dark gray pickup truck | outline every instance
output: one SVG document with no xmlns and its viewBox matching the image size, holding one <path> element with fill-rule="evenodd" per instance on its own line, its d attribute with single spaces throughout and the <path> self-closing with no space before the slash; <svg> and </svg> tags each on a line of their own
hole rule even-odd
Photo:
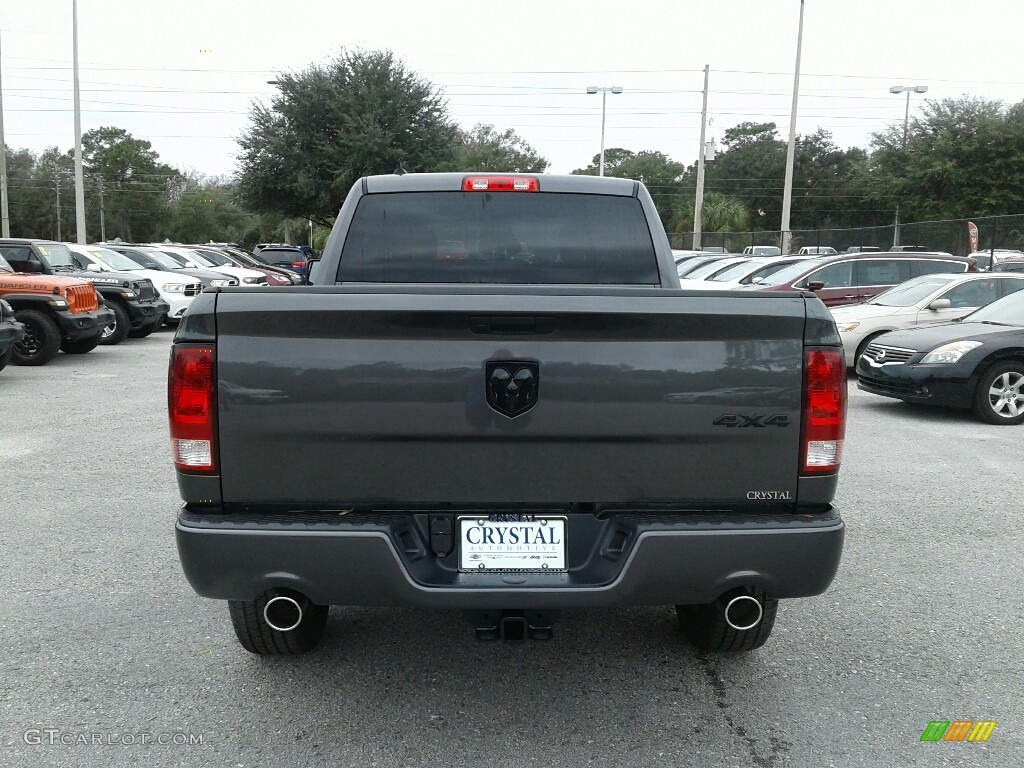
<svg viewBox="0 0 1024 768">
<path fill-rule="evenodd" d="M 631 180 L 577 176 L 410 174 L 364 178 L 351 189 L 309 285 L 264 290 L 241 287 L 206 291 L 195 299 L 176 334 L 170 360 L 169 401 L 172 448 L 183 505 L 176 524 L 178 550 L 187 579 L 200 595 L 228 601 L 235 632 L 246 650 L 265 655 L 304 652 L 321 639 L 330 605 L 466 609 L 482 638 L 545 637 L 560 609 L 634 604 L 675 605 L 684 634 L 701 649 L 744 652 L 765 643 L 781 599 L 818 595 L 828 588 L 840 561 L 845 526 L 833 505 L 845 428 L 846 376 L 840 337 L 824 304 L 812 294 L 680 291 L 670 248 L 647 189 Z"/>
</svg>

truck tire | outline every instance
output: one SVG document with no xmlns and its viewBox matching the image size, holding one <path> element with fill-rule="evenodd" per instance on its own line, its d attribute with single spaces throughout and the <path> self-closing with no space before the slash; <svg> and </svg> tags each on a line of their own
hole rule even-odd
<svg viewBox="0 0 1024 768">
<path fill-rule="evenodd" d="M 761 647 L 768 639 L 773 628 L 778 608 L 778 600 L 768 599 L 761 589 L 748 589 L 729 593 L 729 596 L 748 595 L 757 599 L 761 604 L 761 620 L 750 629 L 736 630 L 726 622 L 720 603 L 676 606 L 677 614 L 683 633 L 692 644 L 705 651 L 714 652 L 745 652 Z"/>
<path fill-rule="evenodd" d="M 61 338 L 58 326 L 47 314 L 38 310 L 24 309 L 15 312 L 15 318 L 25 325 L 25 337 L 13 346 L 13 362 L 18 365 L 36 366 L 43 365 L 54 359 L 60 350 Z"/>
<path fill-rule="evenodd" d="M 7 365 L 11 360 L 13 353 L 13 345 L 7 349 L 8 350 L 0 354 L 0 371 L 2 371 Z"/>
<path fill-rule="evenodd" d="M 101 333 L 86 339 L 81 339 L 73 342 L 65 341 L 60 346 L 60 350 L 68 354 L 85 354 L 92 351 L 100 344 Z"/>
<path fill-rule="evenodd" d="M 1015 425 L 1024 423 L 1024 364 L 1009 359 L 992 365 L 979 377 L 974 396 L 973 408 L 974 414 L 987 423 L 999 425 Z"/>
<path fill-rule="evenodd" d="M 264 609 L 268 601 L 274 597 L 292 595 L 288 590 L 270 590 L 253 601 L 229 601 L 229 611 L 233 627 L 240 644 L 249 652 L 257 655 L 270 656 L 295 655 L 309 651 L 318 644 L 325 630 L 329 607 L 309 603 L 299 626 L 290 631 L 284 632 L 272 629 L 264 620 Z"/>
<path fill-rule="evenodd" d="M 114 314 L 114 320 L 101 331 L 99 345 L 115 345 L 120 343 L 128 336 L 130 329 L 130 319 L 126 310 L 116 302 L 107 302 L 106 305 Z"/>
</svg>

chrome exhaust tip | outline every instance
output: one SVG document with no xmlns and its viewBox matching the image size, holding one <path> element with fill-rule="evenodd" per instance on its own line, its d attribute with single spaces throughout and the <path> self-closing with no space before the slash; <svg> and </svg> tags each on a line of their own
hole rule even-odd
<svg viewBox="0 0 1024 768">
<path fill-rule="evenodd" d="M 735 630 L 742 631 L 753 629 L 760 623 L 763 615 L 763 609 L 760 601 L 755 597 L 748 595 L 739 595 L 728 601 L 724 608 L 723 612 L 726 623 Z"/>
<path fill-rule="evenodd" d="M 294 630 L 301 624 L 303 616 L 303 608 L 297 600 L 289 596 L 277 596 L 267 601 L 263 611 L 263 616 L 266 624 L 276 631 L 285 632 Z"/>
</svg>

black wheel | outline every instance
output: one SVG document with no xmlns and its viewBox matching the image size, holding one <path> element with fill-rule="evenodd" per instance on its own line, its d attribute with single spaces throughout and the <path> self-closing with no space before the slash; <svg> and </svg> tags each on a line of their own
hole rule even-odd
<svg viewBox="0 0 1024 768">
<path fill-rule="evenodd" d="M 267 656 L 301 654 L 314 648 L 323 636 L 330 607 L 311 603 L 300 595 L 289 590 L 275 589 L 262 594 L 255 601 L 229 601 L 229 611 L 233 627 L 240 644 L 251 653 Z M 297 626 L 289 631 L 274 630 L 266 621 L 267 603 L 277 597 L 290 598 L 302 607 L 301 618 Z"/>
<path fill-rule="evenodd" d="M 3 370 L 8 364 L 11 361 L 13 353 L 13 344 L 4 352 L 0 354 L 0 370 Z"/>
<path fill-rule="evenodd" d="M 73 342 L 67 341 L 63 342 L 60 346 L 60 350 L 68 354 L 85 354 L 90 352 L 100 344 L 101 333 L 86 339 L 81 339 Z"/>
<path fill-rule="evenodd" d="M 1014 425 L 1024 423 L 1024 364 L 1012 361 L 996 362 L 979 377 L 974 399 L 973 412 L 981 419 L 991 424 L 1004 425 Z"/>
<path fill-rule="evenodd" d="M 713 652 L 745 652 L 761 647 L 768 639 L 773 628 L 778 608 L 778 600 L 769 599 L 761 589 L 740 589 L 727 593 L 717 603 L 676 606 L 677 615 L 683 632 L 691 643 L 702 650 Z M 730 615 L 737 626 L 750 628 L 736 629 L 725 620 L 724 609 L 733 600 L 737 600 Z"/>
<path fill-rule="evenodd" d="M 130 327 L 130 319 L 126 310 L 121 306 L 114 302 L 110 302 L 105 305 L 114 313 L 114 320 L 103 329 L 100 335 L 100 339 L 98 343 L 102 345 L 115 345 L 120 343 L 129 335 Z"/>
<path fill-rule="evenodd" d="M 59 329 L 55 321 L 42 311 L 29 309 L 15 311 L 15 318 L 25 325 L 25 334 L 21 341 L 13 346 L 13 363 L 20 365 L 43 365 L 54 359 L 61 348 L 61 338 Z"/>
</svg>

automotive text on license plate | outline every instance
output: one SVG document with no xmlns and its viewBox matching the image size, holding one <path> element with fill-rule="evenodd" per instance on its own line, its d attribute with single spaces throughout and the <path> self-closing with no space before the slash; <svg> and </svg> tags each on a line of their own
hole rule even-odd
<svg viewBox="0 0 1024 768">
<path fill-rule="evenodd" d="M 483 517 L 459 517 L 459 567 L 461 571 L 528 570 L 548 572 L 566 570 L 566 517 L 530 517 L 517 521 L 496 521 Z"/>
</svg>

